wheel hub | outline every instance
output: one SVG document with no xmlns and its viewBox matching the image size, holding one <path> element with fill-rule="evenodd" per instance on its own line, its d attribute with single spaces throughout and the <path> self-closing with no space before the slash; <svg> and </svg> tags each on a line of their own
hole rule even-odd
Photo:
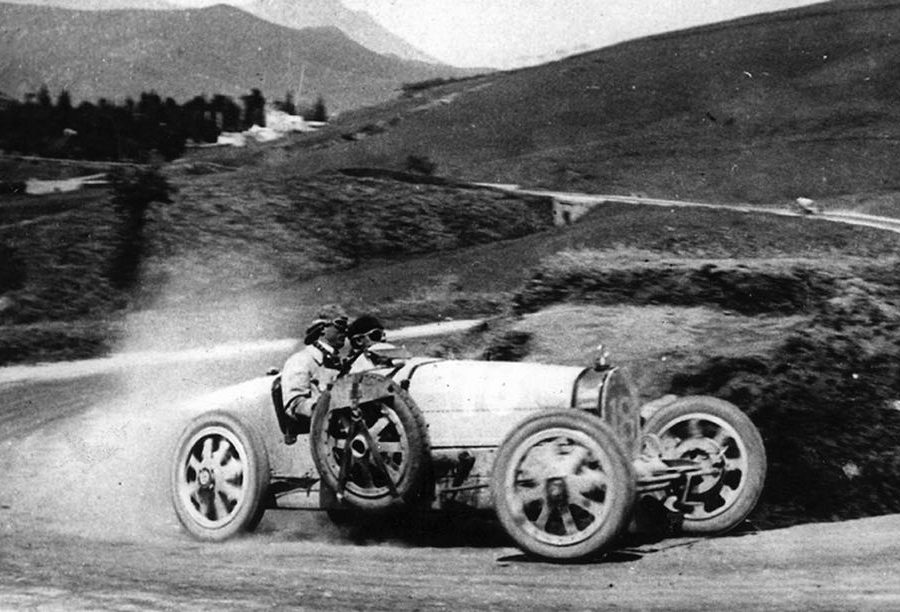
<svg viewBox="0 0 900 612">
<path fill-rule="evenodd" d="M 202 468 L 198 474 L 197 479 L 199 486 L 204 489 L 210 489 L 214 487 L 215 481 L 213 472 L 207 468 Z"/>
<path fill-rule="evenodd" d="M 685 440 L 678 446 L 679 456 L 682 458 L 700 461 L 710 466 L 714 465 L 719 460 L 721 451 L 720 447 L 713 441 L 707 438 Z"/>
<path fill-rule="evenodd" d="M 568 492 L 565 480 L 562 478 L 551 478 L 546 481 L 546 496 L 548 503 L 555 507 L 562 507 L 568 505 Z"/>
<path fill-rule="evenodd" d="M 351 451 L 355 459 L 360 459 L 364 457 L 368 451 L 368 444 L 363 435 L 358 435 L 353 438 L 350 444 Z"/>
<path fill-rule="evenodd" d="M 718 481 L 722 475 L 721 471 L 723 462 L 721 456 L 722 449 L 714 441 L 707 438 L 697 438 L 683 441 L 678 448 L 680 457 L 693 461 L 706 471 L 714 470 L 719 473 L 704 475 L 693 487 L 694 493 L 702 493 L 710 490 Z"/>
</svg>

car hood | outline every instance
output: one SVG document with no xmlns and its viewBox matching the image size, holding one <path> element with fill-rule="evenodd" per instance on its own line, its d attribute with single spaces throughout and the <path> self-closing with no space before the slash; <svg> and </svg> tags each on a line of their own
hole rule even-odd
<svg viewBox="0 0 900 612">
<path fill-rule="evenodd" d="M 516 425 L 535 411 L 572 407 L 575 382 L 585 369 L 580 367 L 514 362 L 491 362 L 468 360 L 439 360 L 417 359 L 409 362 L 392 377 L 398 381 L 409 380 L 408 391 L 424 414 L 429 427 L 429 435 L 433 447 L 494 446 Z"/>
</svg>

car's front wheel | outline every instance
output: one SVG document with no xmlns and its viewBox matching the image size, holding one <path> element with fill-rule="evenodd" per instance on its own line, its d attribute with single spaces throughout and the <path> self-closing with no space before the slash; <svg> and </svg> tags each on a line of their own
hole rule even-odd
<svg viewBox="0 0 900 612">
<path fill-rule="evenodd" d="M 631 464 L 615 435 L 600 418 L 574 409 L 538 414 L 527 419 L 510 433 L 499 448 L 493 468 L 491 485 L 496 513 L 502 525 L 515 542 L 526 552 L 552 560 L 576 560 L 593 556 L 607 549 L 628 524 L 635 497 L 635 478 Z"/>
<path fill-rule="evenodd" d="M 662 458 L 669 461 L 696 463 L 700 473 L 689 480 L 687 490 L 663 502 L 673 510 L 683 513 L 683 532 L 693 534 L 717 534 L 726 532 L 738 526 L 754 508 L 762 492 L 766 470 L 766 455 L 762 437 L 748 416 L 733 404 L 717 398 L 702 396 L 689 396 L 673 401 L 656 411 L 644 426 L 644 431 L 659 436 Z"/>
<path fill-rule="evenodd" d="M 269 466 L 266 450 L 253 429 L 228 413 L 216 411 L 204 414 L 191 421 L 185 429 L 177 445 L 171 472 L 171 486 L 174 509 L 181 523 L 190 534 L 200 540 L 221 541 L 245 531 L 252 531 L 260 521 L 265 510 L 264 498 L 269 478 Z"/>
</svg>

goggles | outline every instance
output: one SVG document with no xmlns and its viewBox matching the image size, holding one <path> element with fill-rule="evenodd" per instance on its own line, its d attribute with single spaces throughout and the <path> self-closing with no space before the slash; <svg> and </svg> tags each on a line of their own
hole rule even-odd
<svg viewBox="0 0 900 612">
<path fill-rule="evenodd" d="M 346 319 L 339 318 L 326 322 L 325 326 L 333 326 L 339 330 L 339 331 L 346 332 L 348 327 L 348 323 Z"/>
<path fill-rule="evenodd" d="M 345 318 L 336 318 L 331 320 L 326 320 L 320 319 L 314 322 L 314 324 L 309 328 L 312 329 L 317 326 L 321 329 L 332 326 L 342 332 L 346 332 L 349 324 Z"/>
<path fill-rule="evenodd" d="M 385 340 L 386 336 L 384 329 L 375 329 L 368 332 L 354 335 L 352 339 L 359 340 L 357 339 L 367 338 L 374 342 L 381 342 Z"/>
</svg>

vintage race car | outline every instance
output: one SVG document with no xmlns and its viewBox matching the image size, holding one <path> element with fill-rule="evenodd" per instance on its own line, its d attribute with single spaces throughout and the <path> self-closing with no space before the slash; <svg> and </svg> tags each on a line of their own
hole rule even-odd
<svg viewBox="0 0 900 612">
<path fill-rule="evenodd" d="M 527 363 L 413 358 L 393 366 L 342 377 L 317 406 L 307 432 L 297 436 L 281 407 L 279 376 L 273 374 L 217 391 L 192 404 L 200 413 L 187 426 L 177 444 L 170 476 L 175 512 L 186 530 L 201 540 L 222 540 L 254 528 L 267 508 L 323 509 L 337 522 L 363 514 L 410 510 L 492 509 L 505 530 L 525 552 L 552 560 L 584 559 L 608 549 L 625 529 L 636 524 L 637 508 L 651 501 L 686 534 L 724 533 L 741 523 L 755 506 L 763 486 L 767 462 L 761 436 L 747 416 L 732 404 L 706 396 L 672 397 L 640 406 L 624 372 L 600 359 L 592 368 Z"/>
</svg>

